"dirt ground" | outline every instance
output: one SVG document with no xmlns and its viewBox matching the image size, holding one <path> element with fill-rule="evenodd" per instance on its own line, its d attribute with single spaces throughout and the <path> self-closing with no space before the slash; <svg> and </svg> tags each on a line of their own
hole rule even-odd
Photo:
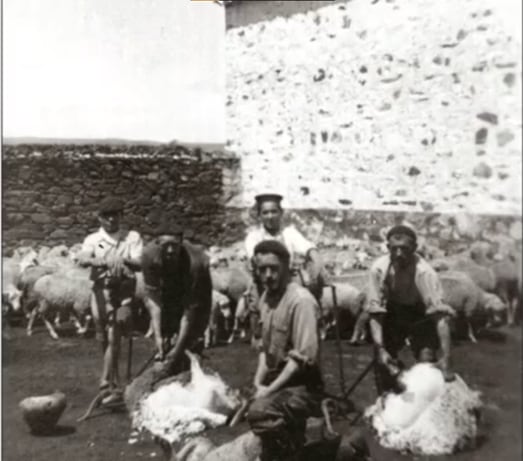
<svg viewBox="0 0 523 461">
<path fill-rule="evenodd" d="M 97 381 L 101 360 L 100 346 L 95 340 L 70 336 L 54 342 L 42 327 L 31 337 L 26 337 L 23 328 L 13 328 L 9 331 L 10 339 L 3 339 L 2 350 L 2 457 L 6 461 L 25 460 L 37 461 L 60 460 L 127 460 L 164 459 L 161 450 L 151 442 L 128 445 L 130 422 L 126 413 L 105 413 L 81 423 L 76 423 L 76 419 L 84 412 L 97 390 Z M 483 392 L 485 407 L 481 429 L 481 444 L 476 450 L 438 459 L 468 461 L 492 460 L 501 461 L 515 461 L 521 458 L 521 331 L 517 329 L 503 329 L 496 340 L 483 338 L 478 344 L 460 343 L 454 347 L 454 367 L 470 386 Z M 58 430 L 53 436 L 32 436 L 22 419 L 18 404 L 24 397 L 49 393 L 59 389 L 68 397 L 68 407 L 61 418 Z M 244 343 L 210 349 L 203 363 L 215 369 L 233 386 L 242 386 L 251 382 L 256 364 L 256 353 Z M 347 384 L 351 383 L 370 361 L 370 346 L 352 347 L 343 342 L 343 361 Z M 324 344 L 322 366 L 329 391 L 339 395 L 339 385 L 336 348 L 334 340 Z M 136 373 L 152 351 L 152 341 L 137 336 L 134 340 L 133 369 Z M 357 388 L 352 397 L 358 405 L 369 405 L 375 398 L 372 375 L 370 373 Z M 247 429 L 243 423 L 233 429 L 219 428 L 208 435 L 215 441 L 222 442 Z M 383 458 L 391 461 L 416 458 L 387 453 Z M 336 429 L 346 432 L 350 430 L 346 420 L 336 423 Z"/>
</svg>

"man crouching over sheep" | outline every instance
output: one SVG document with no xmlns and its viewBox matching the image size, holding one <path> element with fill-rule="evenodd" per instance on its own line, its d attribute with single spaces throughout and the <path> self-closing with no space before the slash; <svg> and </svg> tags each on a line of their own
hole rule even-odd
<svg viewBox="0 0 523 461">
<path fill-rule="evenodd" d="M 261 461 L 269 460 L 292 459 L 298 456 L 305 440 L 306 419 L 310 416 L 319 415 L 323 384 L 319 367 L 319 337 L 316 318 L 317 302 L 311 293 L 305 288 L 291 281 L 291 277 L 289 265 L 290 255 L 284 245 L 274 240 L 266 240 L 259 243 L 254 250 L 257 274 L 265 289 L 259 303 L 262 336 L 257 370 L 254 379 L 255 394 L 254 399 L 248 411 L 247 418 L 253 432 L 262 438 L 262 450 Z"/>
<path fill-rule="evenodd" d="M 124 230 L 119 227 L 123 212 L 123 204 L 115 198 L 109 197 L 101 202 L 98 213 L 98 219 L 101 226 L 98 231 L 88 236 L 84 241 L 78 259 L 80 266 L 91 267 L 91 278 L 93 282 L 91 300 L 91 307 L 96 326 L 97 336 L 102 342 L 104 357 L 102 375 L 100 381 L 100 390 L 108 389 L 118 385 L 118 364 L 121 336 L 122 331 L 128 328 L 131 317 L 130 307 L 135 288 L 135 276 L 133 271 L 138 270 L 143 246 L 142 239 L 137 232 Z"/>
<path fill-rule="evenodd" d="M 438 364 L 447 380 L 453 380 L 453 374 L 449 369 L 450 343 L 449 316 L 454 315 L 453 309 L 442 302 L 443 292 L 437 274 L 425 260 L 416 253 L 416 234 L 410 227 L 399 225 L 391 228 L 387 235 L 389 253 L 376 260 L 370 270 L 367 310 L 370 315 L 370 328 L 375 347 L 375 353 L 377 364 L 375 369 L 377 390 L 379 394 L 395 388 L 395 374 L 399 373 L 397 358 L 398 354 L 408 339 L 417 361 L 427 361 L 436 362 L 436 352 L 440 347 L 442 355 Z"/>
<path fill-rule="evenodd" d="M 183 230 L 174 224 L 162 223 L 155 231 L 155 238 L 144 249 L 142 257 L 142 269 L 145 285 L 145 303 L 150 313 L 156 346 L 158 353 L 156 359 L 164 362 L 157 379 L 161 379 L 162 375 L 173 375 L 189 368 L 190 364 L 184 350 L 200 353 L 203 348 L 205 331 L 208 326 L 212 301 L 212 284 L 208 258 L 201 247 L 190 243 L 183 239 Z"/>
</svg>

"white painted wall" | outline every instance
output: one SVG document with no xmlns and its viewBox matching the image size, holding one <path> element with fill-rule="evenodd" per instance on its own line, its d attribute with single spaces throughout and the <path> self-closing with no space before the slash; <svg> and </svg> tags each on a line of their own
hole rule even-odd
<svg viewBox="0 0 523 461">
<path fill-rule="evenodd" d="M 223 7 L 211 1 L 160 0 L 3 0 L 3 45 L 4 137 L 90 138 L 115 138 L 133 140 L 171 141 L 224 143 L 224 120 L 225 70 L 224 55 L 225 13 Z"/>
</svg>

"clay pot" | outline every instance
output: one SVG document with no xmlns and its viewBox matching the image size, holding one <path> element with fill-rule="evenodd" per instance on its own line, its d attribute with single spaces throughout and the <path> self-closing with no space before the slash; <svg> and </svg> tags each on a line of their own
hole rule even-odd
<svg viewBox="0 0 523 461">
<path fill-rule="evenodd" d="M 35 396 L 26 398 L 19 403 L 25 421 L 33 434 L 40 434 L 52 432 L 67 405 L 66 396 L 60 392 L 56 392 L 52 394 L 44 396 Z"/>
</svg>

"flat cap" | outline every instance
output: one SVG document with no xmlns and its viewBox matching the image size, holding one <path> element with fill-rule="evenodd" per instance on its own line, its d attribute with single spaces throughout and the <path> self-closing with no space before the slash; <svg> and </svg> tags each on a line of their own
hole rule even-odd
<svg viewBox="0 0 523 461">
<path fill-rule="evenodd" d="M 404 225 L 398 225 L 394 226 L 388 231 L 386 237 L 388 241 L 392 236 L 397 235 L 405 235 L 413 239 L 414 243 L 415 242 L 417 241 L 417 237 L 415 232 L 411 227 Z"/>
<path fill-rule="evenodd" d="M 182 226 L 175 222 L 170 220 L 163 220 L 157 225 L 152 227 L 152 235 L 157 237 L 166 235 L 167 236 L 172 236 L 183 235 L 184 231 Z"/>
<path fill-rule="evenodd" d="M 272 201 L 281 202 L 283 198 L 283 196 L 275 193 L 262 193 L 264 194 L 259 194 L 255 196 L 256 203 L 260 204 L 261 203 L 267 201 Z"/>
<path fill-rule="evenodd" d="M 124 206 L 122 201 L 114 197 L 107 197 L 101 201 L 97 211 L 100 215 L 104 214 L 113 213 L 123 212 Z"/>
</svg>

